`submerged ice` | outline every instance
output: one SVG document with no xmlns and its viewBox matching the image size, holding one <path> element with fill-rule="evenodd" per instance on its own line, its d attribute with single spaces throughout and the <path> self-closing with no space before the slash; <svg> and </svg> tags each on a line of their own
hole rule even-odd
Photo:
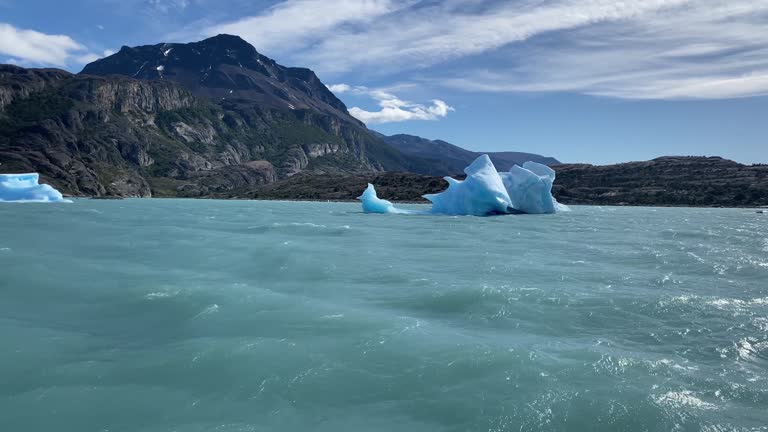
<svg viewBox="0 0 768 432">
<path fill-rule="evenodd" d="M 370 184 L 363 194 L 358 198 L 362 201 L 363 211 L 367 213 L 388 213 L 464 215 L 483 216 L 501 214 L 546 214 L 569 210 L 566 206 L 559 204 L 552 195 L 551 191 L 555 178 L 555 171 L 544 165 L 533 162 L 527 162 L 521 167 L 516 165 L 508 172 L 499 173 L 487 155 L 482 155 L 464 170 L 467 175 L 465 180 L 457 180 L 450 177 L 444 177 L 449 184 L 448 189 L 441 193 L 423 196 L 433 204 L 431 210 L 422 212 L 399 209 L 390 202 L 377 197 L 374 186 Z"/>
<path fill-rule="evenodd" d="M 45 184 L 39 184 L 39 174 L 35 173 L 27 174 L 0 174 L 0 202 L 68 202 L 63 197 L 61 193 L 49 185 Z"/>
</svg>

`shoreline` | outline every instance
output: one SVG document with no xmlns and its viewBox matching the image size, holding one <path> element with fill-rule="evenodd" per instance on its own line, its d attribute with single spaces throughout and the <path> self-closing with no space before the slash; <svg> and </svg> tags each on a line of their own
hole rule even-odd
<svg viewBox="0 0 768 432">
<path fill-rule="evenodd" d="M 302 202 L 315 203 L 361 203 L 356 199 L 322 199 L 300 198 L 244 198 L 234 197 L 230 198 L 214 197 L 166 197 L 162 196 L 144 197 L 89 196 L 73 196 L 65 195 L 64 198 L 71 199 L 83 199 L 103 201 L 116 201 L 128 199 L 138 199 L 142 200 L 163 199 L 194 200 L 246 201 Z M 561 202 L 560 203 L 569 206 L 615 207 L 639 207 L 662 208 L 694 208 L 727 209 L 768 210 L 768 206 L 702 206 L 666 204 L 610 204 Z M 429 205 L 430 201 L 390 200 L 393 204 L 418 205 Z"/>
</svg>

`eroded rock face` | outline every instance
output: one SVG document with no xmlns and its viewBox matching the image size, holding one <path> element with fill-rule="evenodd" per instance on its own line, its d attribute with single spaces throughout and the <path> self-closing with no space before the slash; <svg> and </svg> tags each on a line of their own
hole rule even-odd
<svg viewBox="0 0 768 432">
<path fill-rule="evenodd" d="M 311 159 L 330 154 L 340 151 L 340 147 L 338 144 L 320 143 L 314 143 L 310 144 L 307 144 L 302 147 L 306 156 Z"/>
<path fill-rule="evenodd" d="M 58 81 L 68 78 L 70 74 L 64 71 L 53 69 L 27 69 L 12 65 L 0 65 L 0 110 L 2 110 L 16 99 L 23 99 L 29 97 L 30 94 L 41 91 L 53 85 Z"/>
<path fill-rule="evenodd" d="M 178 187 L 179 196 L 194 197 L 209 196 L 229 191 L 247 189 L 257 186 L 272 183 L 278 180 L 277 172 L 272 164 L 267 161 L 253 161 L 242 164 L 225 166 L 209 171 L 193 173 L 188 182 Z"/>
<path fill-rule="evenodd" d="M 180 139 L 187 143 L 201 142 L 207 144 L 213 144 L 216 133 L 210 126 L 204 125 L 202 127 L 194 128 L 183 122 L 177 122 L 172 124 L 173 130 Z"/>
</svg>

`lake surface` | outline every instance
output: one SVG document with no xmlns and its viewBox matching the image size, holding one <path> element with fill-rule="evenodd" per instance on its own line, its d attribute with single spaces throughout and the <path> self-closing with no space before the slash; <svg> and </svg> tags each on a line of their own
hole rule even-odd
<svg viewBox="0 0 768 432">
<path fill-rule="evenodd" d="M 360 214 L 358 204 L 180 200 L 77 201 L 73 204 L 3 204 L 0 213 L 0 430 L 9 432 L 330 431 L 765 431 L 768 424 L 768 217 L 749 210 L 574 207 L 571 213 L 543 216 L 451 217 Z"/>
</svg>

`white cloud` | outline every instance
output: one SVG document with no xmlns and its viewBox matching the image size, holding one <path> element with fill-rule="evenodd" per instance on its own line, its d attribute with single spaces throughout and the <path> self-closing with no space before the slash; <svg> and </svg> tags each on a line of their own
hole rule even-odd
<svg viewBox="0 0 768 432">
<path fill-rule="evenodd" d="M 81 55 L 74 57 L 75 62 L 79 64 L 87 64 L 95 61 L 101 58 L 102 57 L 97 54 L 93 53 L 89 53 L 87 54 Z"/>
<path fill-rule="evenodd" d="M 211 34 L 223 32 L 241 35 L 261 50 L 294 50 L 296 55 L 325 71 L 342 71 L 358 67 L 386 65 L 390 68 L 424 66 L 484 52 L 546 32 L 564 30 L 599 22 L 630 18 L 649 12 L 689 3 L 694 0 L 627 0 L 620 2 L 612 0 L 554 0 L 547 2 L 519 2 L 463 1 L 453 0 L 429 3 L 411 1 L 397 2 L 386 0 L 286 0 L 263 14 L 234 22 L 211 27 L 204 32 Z M 471 12 L 470 5 L 480 6 L 480 12 Z M 363 21 L 366 25 L 345 25 Z"/>
<path fill-rule="evenodd" d="M 20 29 L 6 23 L 0 23 L 0 54 L 9 55 L 23 63 L 40 64 L 49 64 L 59 66 L 64 66 L 72 59 L 76 60 L 82 56 L 86 56 L 86 48 L 66 35 L 51 35 L 32 30 Z"/>
<path fill-rule="evenodd" d="M 355 106 L 349 109 L 351 115 L 367 124 L 376 124 L 417 120 L 436 120 L 447 116 L 450 111 L 455 110 L 445 102 L 438 99 L 431 101 L 431 105 L 418 104 L 402 100 L 395 95 L 384 89 L 372 89 L 362 86 L 352 86 L 345 84 L 337 84 L 328 86 L 334 93 L 349 93 L 371 97 L 376 101 L 381 109 L 377 111 L 368 111 Z"/>
<path fill-rule="evenodd" d="M 101 55 L 94 53 L 89 53 L 77 56 L 73 58 L 74 62 L 78 64 L 87 64 L 93 62 L 102 58 L 107 57 L 115 53 L 116 52 L 110 49 L 105 49 Z"/>
<path fill-rule="evenodd" d="M 556 31 L 562 31 L 602 22 L 628 19 L 652 12 L 686 4 L 693 0 L 628 0 L 620 2 L 613 0 L 584 0 L 580 1 L 556 0 L 556 1 L 523 3 L 517 2 L 483 2 L 487 8 L 481 12 L 468 12 L 463 2 L 449 1 L 383 19 L 364 29 L 337 29 L 318 44 L 309 46 L 302 56 L 323 70 L 338 71 L 374 64 L 391 68 L 428 66 L 446 61 L 491 51 L 512 43 L 524 41 L 539 34 Z"/>
<path fill-rule="evenodd" d="M 394 0 L 287 0 L 267 10 L 262 14 L 210 27 L 204 30 L 205 35 L 212 35 L 223 33 L 238 35 L 249 41 L 259 50 L 274 51 L 307 47 L 313 40 L 326 37 L 338 27 L 347 24 L 368 24 L 374 19 L 403 7 L 407 3 Z"/>
<path fill-rule="evenodd" d="M 149 6 L 151 10 L 164 14 L 176 10 L 184 10 L 189 6 L 190 2 L 189 0 L 146 0 L 147 5 Z"/>
<path fill-rule="evenodd" d="M 352 87 L 346 84 L 333 84 L 335 85 L 331 85 L 327 86 L 328 88 L 331 92 L 340 94 L 348 92 L 353 89 L 352 88 Z"/>
<path fill-rule="evenodd" d="M 693 7 L 633 19 L 620 23 L 608 23 L 569 32 L 569 38 L 553 48 L 534 43 L 520 49 L 512 48 L 508 54 L 516 60 L 492 69 L 469 69 L 441 81 L 444 85 L 469 91 L 510 92 L 532 92 L 565 91 L 627 99 L 712 99 L 746 97 L 768 94 L 768 32 L 764 31 L 768 5 L 766 1 L 741 2 L 737 0 L 726 6 L 703 0 Z"/>
<path fill-rule="evenodd" d="M 206 27 L 205 34 L 224 32 L 239 34 L 260 49 L 295 63 L 310 66 L 325 75 L 364 71 L 375 74 L 399 73 L 426 69 L 438 65 L 448 65 L 439 72 L 448 76 L 452 66 L 461 72 L 440 82 L 470 90 L 501 91 L 566 91 L 622 98 L 715 98 L 749 96 L 766 93 L 764 77 L 768 72 L 768 0 L 525 0 L 515 1 L 483 0 L 402 1 L 386 0 L 286 0 L 260 14 L 237 21 Z M 486 68 L 468 67 L 469 62 L 482 65 Z"/>
</svg>

